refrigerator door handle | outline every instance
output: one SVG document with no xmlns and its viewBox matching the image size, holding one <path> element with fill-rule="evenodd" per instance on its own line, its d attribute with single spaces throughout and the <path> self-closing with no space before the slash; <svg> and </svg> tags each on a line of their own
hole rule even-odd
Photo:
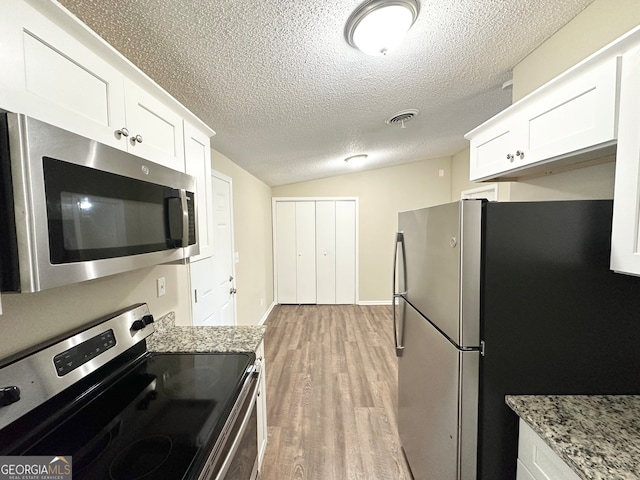
<svg viewBox="0 0 640 480">
<path fill-rule="evenodd" d="M 402 297 L 407 291 L 399 292 L 397 290 L 397 281 L 398 253 L 400 250 L 401 254 L 403 281 L 402 287 L 406 287 L 406 265 L 405 260 L 404 237 L 402 232 L 397 232 L 394 254 L 393 271 L 392 302 L 393 318 L 394 338 L 396 351 L 396 355 L 400 358 L 404 349 L 404 339 L 403 335 L 404 327 L 404 313 L 402 316 L 402 330 L 399 336 L 398 333 L 398 317 L 397 313 L 398 307 L 398 302 L 403 302 Z"/>
</svg>

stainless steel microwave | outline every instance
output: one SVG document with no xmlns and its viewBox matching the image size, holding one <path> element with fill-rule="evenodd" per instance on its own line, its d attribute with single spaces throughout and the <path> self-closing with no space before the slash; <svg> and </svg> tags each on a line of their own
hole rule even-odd
<svg viewBox="0 0 640 480">
<path fill-rule="evenodd" d="M 196 229 L 195 178 L 21 114 L 3 112 L 0 116 L 0 285 L 1 291 L 34 292 L 164 263 L 180 261 L 199 252 Z"/>
</svg>

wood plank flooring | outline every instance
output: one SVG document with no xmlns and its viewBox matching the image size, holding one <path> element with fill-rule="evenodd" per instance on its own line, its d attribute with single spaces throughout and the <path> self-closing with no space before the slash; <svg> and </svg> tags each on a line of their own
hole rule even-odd
<svg viewBox="0 0 640 480">
<path fill-rule="evenodd" d="M 397 439 L 396 412 L 397 360 L 395 356 L 390 306 L 320 305 L 276 306 L 266 322 L 265 350 L 267 379 L 268 443 L 263 463 L 261 480 L 388 480 L 411 480 Z"/>
</svg>

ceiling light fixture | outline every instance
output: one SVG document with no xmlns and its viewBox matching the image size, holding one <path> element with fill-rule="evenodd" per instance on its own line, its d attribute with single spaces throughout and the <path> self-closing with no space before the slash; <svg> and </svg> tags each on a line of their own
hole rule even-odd
<svg viewBox="0 0 640 480">
<path fill-rule="evenodd" d="M 358 7 L 350 16 L 345 27 L 345 36 L 349 44 L 369 55 L 384 55 L 399 45 L 408 31 L 415 21 L 419 12 L 419 5 L 417 0 L 367 0 Z"/>
<path fill-rule="evenodd" d="M 359 155 L 354 155 L 344 159 L 345 162 L 349 165 L 353 167 L 358 167 L 363 165 L 368 155 L 364 154 L 357 154 Z"/>
</svg>

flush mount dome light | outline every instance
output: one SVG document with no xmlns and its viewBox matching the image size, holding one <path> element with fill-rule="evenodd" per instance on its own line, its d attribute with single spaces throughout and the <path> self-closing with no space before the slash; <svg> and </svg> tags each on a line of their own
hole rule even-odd
<svg viewBox="0 0 640 480">
<path fill-rule="evenodd" d="M 344 160 L 347 164 L 353 167 L 357 167 L 363 165 L 368 155 L 364 154 L 357 154 L 359 155 L 355 155 L 345 158 Z"/>
<path fill-rule="evenodd" d="M 418 0 L 368 0 L 361 4 L 350 16 L 345 27 L 345 36 L 349 44 L 369 55 L 383 55 L 392 50 L 400 44 L 406 34 L 417 18 L 419 10 Z"/>
</svg>

